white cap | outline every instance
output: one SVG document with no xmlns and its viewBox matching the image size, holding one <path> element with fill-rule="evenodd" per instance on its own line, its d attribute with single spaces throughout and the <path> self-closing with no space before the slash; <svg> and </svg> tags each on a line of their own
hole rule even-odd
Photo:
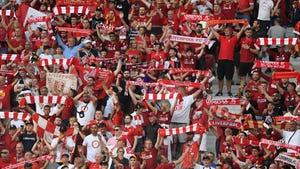
<svg viewBox="0 0 300 169">
<path fill-rule="evenodd" d="M 92 43 L 92 41 L 88 39 L 85 39 L 84 42 L 84 44 L 88 43 Z"/>
</svg>

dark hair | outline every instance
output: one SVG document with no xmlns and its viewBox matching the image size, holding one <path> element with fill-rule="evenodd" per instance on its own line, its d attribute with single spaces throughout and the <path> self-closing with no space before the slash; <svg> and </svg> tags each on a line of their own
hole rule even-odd
<svg viewBox="0 0 300 169">
<path fill-rule="evenodd" d="M 124 116 L 127 117 L 127 116 L 130 117 L 131 121 L 133 118 L 130 114 L 128 114 Z"/>
</svg>

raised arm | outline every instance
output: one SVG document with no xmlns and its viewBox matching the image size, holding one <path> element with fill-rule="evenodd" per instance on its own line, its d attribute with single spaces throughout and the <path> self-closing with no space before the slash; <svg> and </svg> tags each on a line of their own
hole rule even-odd
<svg viewBox="0 0 300 169">
<path fill-rule="evenodd" d="M 219 39 L 220 35 L 212 26 L 209 26 L 209 28 L 214 36 L 218 39 Z"/>
</svg>

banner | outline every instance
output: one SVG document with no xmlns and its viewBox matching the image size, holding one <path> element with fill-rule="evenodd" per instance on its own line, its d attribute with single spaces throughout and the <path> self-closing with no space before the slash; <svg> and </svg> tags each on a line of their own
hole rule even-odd
<svg viewBox="0 0 300 169">
<path fill-rule="evenodd" d="M 160 128 L 158 131 L 159 135 L 163 137 L 166 136 L 172 135 L 183 134 L 189 132 L 198 132 L 202 134 L 206 131 L 206 129 L 198 124 L 192 124 L 192 125 L 176 128 L 164 129 Z"/>
<path fill-rule="evenodd" d="M 210 106 L 228 105 L 240 105 L 246 100 L 237 98 L 233 99 L 230 99 L 231 98 L 227 99 L 203 99 L 203 105 L 207 107 Z"/>
<path fill-rule="evenodd" d="M 214 16 L 204 15 L 200 14 L 196 15 L 192 14 L 184 14 L 186 15 L 182 15 L 180 19 L 182 23 L 182 21 L 184 21 L 191 22 L 189 21 L 195 22 L 206 21 L 213 20 L 214 18 Z"/>
<path fill-rule="evenodd" d="M 52 158 L 53 157 L 49 155 L 45 155 L 45 156 L 38 157 L 30 160 L 20 162 L 20 163 L 10 165 L 6 167 L 3 168 L 5 169 L 9 169 L 20 168 L 18 167 L 23 168 L 25 164 L 26 163 L 31 163 L 40 161 L 45 160 L 51 160 Z"/>
<path fill-rule="evenodd" d="M 300 82 L 300 73 L 296 71 L 292 71 L 294 72 L 274 72 L 272 78 L 272 80 L 276 80 L 285 78 L 289 79 L 290 78 L 296 78 L 298 85 Z"/>
<path fill-rule="evenodd" d="M 31 116 L 29 113 L 19 112 L 0 112 L 0 119 L 13 119 L 26 120 L 30 120 Z"/>
<path fill-rule="evenodd" d="M 209 120 L 209 126 L 215 126 L 220 127 L 233 128 L 240 129 L 241 125 L 242 126 L 240 122 L 236 122 L 228 120 Z"/>
<path fill-rule="evenodd" d="M 135 85 L 140 86 L 144 86 L 155 87 L 161 85 L 158 83 L 149 83 L 141 81 L 127 81 L 126 84 L 126 86 Z"/>
<path fill-rule="evenodd" d="M 253 64 L 252 70 L 258 68 L 270 68 L 279 69 L 290 70 L 294 70 L 294 69 L 290 63 L 291 62 L 284 62 L 268 61 L 264 61 L 256 60 L 254 66 Z"/>
<path fill-rule="evenodd" d="M 295 169 L 300 169 L 298 168 L 300 164 L 300 163 L 299 159 L 292 157 L 289 156 L 282 153 L 280 153 L 275 159 L 275 161 L 279 161 L 283 162 L 287 164 L 289 164 L 295 167 L 297 168 Z"/>
<path fill-rule="evenodd" d="M 286 122 L 287 121 L 300 121 L 300 117 L 298 116 L 293 116 L 295 117 L 291 116 L 275 116 L 277 117 L 273 117 L 277 123 L 277 121 L 284 121 Z"/>
<path fill-rule="evenodd" d="M 43 16 L 39 17 L 31 17 L 27 19 L 26 23 L 27 24 L 25 25 L 34 23 L 39 22 L 46 22 L 47 23 L 52 19 L 48 16 Z"/>
<path fill-rule="evenodd" d="M 50 93 L 65 94 L 66 94 L 70 91 L 68 90 L 71 89 L 77 90 L 77 77 L 73 74 L 52 73 L 51 73 L 47 73 L 46 78 L 46 86 L 49 90 L 50 88 Z"/>
<path fill-rule="evenodd" d="M 258 38 L 256 42 L 257 45 L 296 45 L 297 41 L 297 38 Z"/>
<path fill-rule="evenodd" d="M 201 88 L 201 87 L 200 83 L 191 82 L 187 82 L 172 80 L 159 79 L 158 82 L 160 84 L 163 86 L 168 87 L 174 87 L 172 88 L 180 86 L 188 87 Z"/>
<path fill-rule="evenodd" d="M 296 151 L 296 152 L 300 152 L 300 146 L 299 146 L 288 144 L 281 142 L 270 140 L 265 139 L 261 139 L 261 143 L 266 143 L 264 144 L 272 145 L 280 147 L 285 148 Z"/>
<path fill-rule="evenodd" d="M 97 2 L 94 0 L 57 0 L 56 2 L 56 6 L 98 6 Z"/>
<path fill-rule="evenodd" d="M 93 31 L 89 29 L 84 29 L 74 28 L 60 27 L 56 27 L 57 30 L 63 32 L 78 33 L 82 36 L 85 36 L 86 37 L 93 33 L 95 31 Z"/>
<path fill-rule="evenodd" d="M 211 26 L 221 24 L 233 23 L 238 24 L 243 24 L 247 26 L 249 25 L 248 21 L 245 19 L 234 19 L 232 20 L 211 20 L 207 21 L 207 26 Z"/>
<path fill-rule="evenodd" d="M 71 14 L 75 13 L 76 14 L 80 13 L 86 15 L 90 14 L 89 13 L 89 9 L 85 6 L 67 6 L 61 7 L 57 6 L 53 8 L 53 15 L 67 14 Z"/>
<path fill-rule="evenodd" d="M 170 41 L 180 42 L 187 43 L 200 44 L 204 44 L 208 45 L 210 41 L 208 38 L 199 38 L 187 36 L 183 36 L 177 35 L 172 34 L 170 38 Z"/>
</svg>

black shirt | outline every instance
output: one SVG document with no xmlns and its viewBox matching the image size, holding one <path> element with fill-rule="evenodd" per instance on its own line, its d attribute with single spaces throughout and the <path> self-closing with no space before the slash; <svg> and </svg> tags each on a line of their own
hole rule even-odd
<svg viewBox="0 0 300 169">
<path fill-rule="evenodd" d="M 36 138 L 36 134 L 35 133 L 31 134 L 23 133 L 20 135 L 19 136 L 20 143 L 21 141 L 24 147 L 24 152 L 28 151 L 32 151 L 31 150 L 33 146 L 37 140 Z"/>
</svg>

